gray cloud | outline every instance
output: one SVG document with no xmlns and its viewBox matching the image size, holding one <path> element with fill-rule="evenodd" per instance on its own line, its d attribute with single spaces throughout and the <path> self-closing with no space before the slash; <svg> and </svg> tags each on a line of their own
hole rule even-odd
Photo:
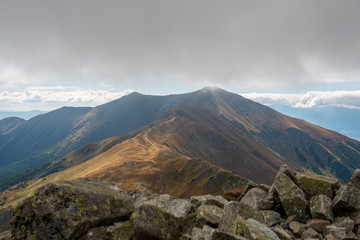
<svg viewBox="0 0 360 240">
<path fill-rule="evenodd" d="M 203 0 L 195 1 L 191 0 L 177 1 L 162 0 L 96 1 L 92 0 L 52 1 L 45 0 L 23 1 L 4 0 L 0 2 L 0 86 L 8 88 L 24 85 L 42 84 L 51 81 L 55 84 L 67 85 L 77 80 L 111 83 L 133 88 L 137 84 L 159 84 L 172 79 L 180 80 L 189 84 L 197 82 L 215 85 L 227 83 L 237 86 L 253 87 L 286 86 L 293 84 L 306 84 L 320 82 L 358 81 L 360 74 L 358 64 L 360 60 L 360 39 L 359 16 L 360 2 L 356 0 L 340 1 L 331 0 L 271 1 Z"/>
</svg>

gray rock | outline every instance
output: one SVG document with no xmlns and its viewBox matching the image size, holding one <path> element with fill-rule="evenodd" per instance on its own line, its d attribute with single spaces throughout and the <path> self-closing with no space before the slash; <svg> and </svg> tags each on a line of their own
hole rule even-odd
<svg viewBox="0 0 360 240">
<path fill-rule="evenodd" d="M 104 226 L 91 229 L 85 234 L 81 237 L 80 236 L 79 240 L 97 240 L 101 239 L 112 240 L 129 240 L 133 238 L 134 232 L 132 224 L 130 221 L 126 221 L 128 222 L 118 222 L 111 226 Z"/>
<path fill-rule="evenodd" d="M 277 202 L 281 202 L 279 200 L 278 194 L 274 186 L 275 185 L 271 185 L 270 189 L 269 190 L 266 198 L 265 199 L 265 200 L 272 201 L 275 203 Z"/>
<path fill-rule="evenodd" d="M 345 232 L 348 233 L 352 232 L 354 228 L 354 221 L 352 220 L 348 217 L 337 217 L 339 218 L 335 218 L 333 224 L 331 225 L 338 227 L 343 227 L 345 228 Z"/>
<path fill-rule="evenodd" d="M 190 202 L 196 206 L 198 207 L 198 206 L 206 204 L 207 205 L 213 205 L 222 208 L 224 208 L 225 204 L 226 204 L 230 201 L 227 201 L 226 199 L 219 195 L 215 196 L 211 195 L 203 195 L 199 196 L 193 196 L 190 198 Z"/>
<path fill-rule="evenodd" d="M 266 226 L 271 227 L 280 224 L 282 222 L 282 218 L 281 218 L 280 214 L 274 211 L 266 210 L 262 211 L 260 211 L 261 215 L 263 216 L 264 222 Z"/>
<path fill-rule="evenodd" d="M 248 229 L 250 234 L 246 236 L 247 238 L 256 240 L 257 239 L 265 239 L 280 240 L 276 234 L 269 228 L 263 224 L 255 220 L 256 219 L 251 219 L 246 220 L 246 226 Z"/>
<path fill-rule="evenodd" d="M 268 193 L 271 187 L 271 186 L 264 184 L 259 184 L 258 187 L 259 188 L 263 190 L 267 193 Z"/>
<path fill-rule="evenodd" d="M 307 199 L 309 199 L 314 196 L 322 194 L 328 196 L 331 200 L 333 197 L 333 188 L 335 188 L 335 185 L 338 185 L 338 181 L 337 179 L 319 175 L 313 174 L 296 173 L 295 178 L 294 176 L 294 181 L 299 188 L 303 190 L 307 197 Z"/>
<path fill-rule="evenodd" d="M 173 239 L 174 236 L 180 236 L 188 214 L 193 210 L 192 205 L 189 201 L 172 197 L 168 195 L 152 195 L 136 200 L 136 206 L 138 206 L 134 220 L 134 226 L 135 236 L 141 240 L 144 235 L 149 238 L 168 239 Z"/>
<path fill-rule="evenodd" d="M 251 181 L 249 181 L 245 186 L 245 188 L 242 194 L 238 197 L 236 201 L 240 202 L 243 197 L 244 197 L 247 192 L 253 188 L 258 187 L 259 185 Z"/>
<path fill-rule="evenodd" d="M 308 227 L 304 224 L 296 221 L 292 221 L 291 223 L 290 221 L 289 227 L 297 237 L 301 237 L 303 233 L 307 228 Z"/>
<path fill-rule="evenodd" d="M 330 225 L 330 222 L 328 220 L 320 219 L 312 219 L 307 222 L 306 226 L 315 230 L 318 232 L 322 233 L 324 228 L 329 225 Z"/>
<path fill-rule="evenodd" d="M 264 222 L 262 215 L 251 207 L 245 204 L 238 202 L 236 202 L 232 201 L 225 205 L 224 209 L 224 213 L 219 226 L 219 230 L 222 231 L 229 233 L 233 233 L 234 226 L 236 225 L 236 222 L 242 219 L 247 220 L 245 219 L 253 218 L 261 222 Z"/>
<path fill-rule="evenodd" d="M 192 230 L 191 235 L 191 239 L 194 240 L 210 240 L 212 239 L 212 235 L 215 230 L 215 229 L 205 225 L 202 229 L 194 227 Z"/>
<path fill-rule="evenodd" d="M 330 235 L 334 238 L 338 240 L 341 240 L 346 238 L 346 234 L 345 229 L 344 227 L 338 227 L 331 225 L 327 226 L 326 226 L 323 231 L 323 236 L 326 237 L 329 235 Z"/>
<path fill-rule="evenodd" d="M 355 233 L 358 239 L 360 239 L 360 227 L 358 226 L 357 225 Z"/>
<path fill-rule="evenodd" d="M 356 210 L 352 212 L 349 214 L 350 219 L 354 221 L 354 225 L 359 225 L 360 223 L 360 210 Z"/>
<path fill-rule="evenodd" d="M 351 176 L 351 181 L 354 185 L 356 187 L 359 189 L 360 189 L 360 169 L 356 169 L 353 173 L 352 178 Z"/>
<path fill-rule="evenodd" d="M 245 238 L 231 234 L 223 232 L 220 231 L 205 225 L 202 229 L 200 228 L 193 228 L 192 231 L 190 239 L 193 240 L 245 240 Z"/>
<path fill-rule="evenodd" d="M 135 208 L 137 209 L 143 205 L 143 204 L 152 205 L 157 207 L 161 209 L 165 212 L 174 215 L 174 216 L 179 218 L 187 216 L 189 212 L 193 210 L 193 205 L 188 201 L 184 199 L 179 199 L 166 194 L 159 195 L 157 194 L 154 194 L 150 195 L 144 195 L 135 200 Z"/>
<path fill-rule="evenodd" d="M 286 175 L 291 179 L 293 179 L 294 175 L 295 177 L 296 172 L 287 165 L 285 164 L 283 165 L 281 165 L 277 173 L 276 177 L 284 173 Z"/>
<path fill-rule="evenodd" d="M 282 226 L 276 225 L 278 226 L 275 226 L 271 228 L 281 240 L 294 240 L 295 238 L 294 234 L 289 230 L 286 230 L 281 227 Z"/>
<path fill-rule="evenodd" d="M 38 189 L 32 197 L 25 199 L 23 203 L 19 204 L 16 209 L 14 215 L 11 225 L 13 239 L 31 239 L 32 235 L 39 239 L 76 239 L 87 233 L 91 229 L 103 225 L 109 225 L 113 223 L 128 219 L 131 214 L 134 210 L 134 204 L 132 198 L 117 188 L 117 185 L 104 183 L 95 180 L 81 179 L 71 181 L 50 183 Z"/>
<path fill-rule="evenodd" d="M 305 222 L 309 219 L 309 215 L 307 211 L 308 205 L 305 194 L 285 173 L 282 173 L 277 176 L 274 181 L 274 185 L 277 192 L 278 192 L 281 204 L 285 211 L 288 216 L 292 215 L 296 216 L 296 220 L 303 222 Z"/>
<path fill-rule="evenodd" d="M 246 237 L 246 239 L 252 239 L 250 240 L 261 239 L 277 239 L 275 240 L 279 239 L 275 233 L 269 228 L 263 224 L 259 222 L 254 219 L 249 218 L 251 219 L 246 220 L 240 217 L 233 223 L 232 228 L 232 230 L 226 232 L 232 234 L 239 236 Z"/>
<path fill-rule="evenodd" d="M 346 234 L 346 238 L 344 239 L 349 240 L 358 240 L 359 239 L 355 233 L 351 232 Z"/>
<path fill-rule="evenodd" d="M 265 200 L 266 196 L 267 198 L 267 193 L 263 190 L 259 188 L 255 187 L 251 189 L 250 189 L 241 200 L 240 202 L 246 204 L 250 206 L 256 210 L 267 210 L 272 209 L 272 208 L 274 204 L 272 201 Z"/>
<path fill-rule="evenodd" d="M 304 231 L 301 237 L 303 238 L 301 239 L 319 239 L 323 236 L 322 235 L 318 233 L 318 232 L 311 228 L 308 228 L 308 229 Z"/>
<path fill-rule="evenodd" d="M 334 217 L 334 215 L 332 211 L 332 207 L 333 205 L 332 201 L 328 196 L 324 195 L 319 195 L 312 197 L 310 201 L 310 211 L 313 219 L 323 219 L 331 221 L 333 221 Z"/>
<path fill-rule="evenodd" d="M 211 240 L 246 240 L 246 238 L 239 236 L 238 236 L 231 234 L 219 231 L 218 232 L 217 230 L 212 233 Z"/>
<path fill-rule="evenodd" d="M 213 205 L 202 205 L 197 209 L 198 213 L 198 218 L 203 219 L 206 224 L 213 227 L 218 227 L 221 219 L 223 217 L 224 211 L 224 210 L 220 208 Z"/>
<path fill-rule="evenodd" d="M 333 200 L 333 211 L 335 215 L 342 216 L 347 215 L 352 212 L 356 210 L 360 210 L 360 190 L 351 183 L 350 184 L 346 186 L 342 186 L 336 193 L 336 195 Z"/>
</svg>

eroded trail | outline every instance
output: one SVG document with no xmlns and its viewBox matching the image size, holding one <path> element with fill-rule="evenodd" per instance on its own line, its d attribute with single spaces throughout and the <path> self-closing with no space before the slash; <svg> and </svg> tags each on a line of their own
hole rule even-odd
<svg viewBox="0 0 360 240">
<path fill-rule="evenodd" d="M 161 123 L 157 125 L 150 128 L 144 133 L 145 139 L 152 147 L 154 147 L 158 150 L 159 150 L 156 145 L 151 142 L 148 138 L 148 135 L 152 129 L 163 126 L 163 125 L 175 120 L 176 118 L 177 117 L 173 117 L 173 118 L 167 121 Z"/>
</svg>

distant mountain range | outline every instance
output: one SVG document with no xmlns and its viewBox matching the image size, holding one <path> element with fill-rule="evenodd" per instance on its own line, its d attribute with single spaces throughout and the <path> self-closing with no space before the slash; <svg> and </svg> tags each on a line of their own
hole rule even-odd
<svg viewBox="0 0 360 240">
<path fill-rule="evenodd" d="M 41 114 L 47 113 L 49 111 L 41 111 L 37 110 L 27 111 L 1 111 L 0 109 L 0 120 L 11 117 L 16 117 L 21 118 L 26 120 L 31 119 L 31 118 Z"/>
<path fill-rule="evenodd" d="M 280 112 L 293 117 L 300 118 L 317 125 L 333 130 L 356 140 L 360 141 L 360 109 L 353 109 L 342 107 L 330 107 L 328 106 L 324 107 L 302 108 L 296 108 L 286 105 L 282 105 L 276 104 L 270 106 Z"/>
<path fill-rule="evenodd" d="M 354 169 L 360 167 L 360 142 L 301 120 L 286 116 L 270 108 L 219 88 L 205 88 L 198 91 L 185 94 L 162 96 L 151 96 L 134 93 L 111 102 L 94 108 L 62 108 L 33 118 L 19 124 L 12 123 L 13 128 L 9 128 L 0 135 L 0 173 L 3 178 L 0 183 L 2 189 L 23 180 L 42 177 L 51 174 L 46 181 L 79 177 L 92 177 L 117 182 L 129 190 L 142 190 L 151 189 L 160 192 L 171 192 L 176 182 L 180 179 L 184 184 L 182 193 L 177 189 L 176 195 L 189 194 L 191 183 L 198 185 L 197 192 L 213 179 L 221 189 L 233 178 L 240 179 L 246 178 L 261 183 L 271 183 L 280 165 L 286 163 L 295 169 L 304 171 L 309 170 L 323 174 L 331 174 L 344 181 L 348 181 Z M 27 169 L 27 173 L 18 173 Z"/>
</svg>

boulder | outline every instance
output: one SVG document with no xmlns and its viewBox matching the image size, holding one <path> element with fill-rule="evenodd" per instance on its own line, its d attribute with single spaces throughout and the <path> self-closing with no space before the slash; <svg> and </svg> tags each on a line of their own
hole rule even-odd
<svg viewBox="0 0 360 240">
<path fill-rule="evenodd" d="M 199 196 L 192 196 L 189 201 L 197 207 L 204 204 L 209 205 L 213 205 L 222 208 L 224 208 L 225 204 L 229 203 L 228 202 L 226 199 L 219 195 L 215 196 L 211 195 L 203 195 Z"/>
<path fill-rule="evenodd" d="M 239 217 L 236 222 L 234 222 L 232 231 L 227 233 L 235 234 L 234 235 L 245 237 L 246 239 L 257 240 L 255 239 L 262 240 L 272 239 L 275 240 L 280 240 L 274 232 L 269 228 L 263 224 L 251 218 L 247 220 L 243 218 Z"/>
<path fill-rule="evenodd" d="M 348 183 L 350 184 L 346 186 L 342 186 L 336 193 L 336 195 L 333 200 L 333 210 L 334 214 L 341 216 L 347 215 L 356 210 L 360 210 L 360 190 L 351 183 Z"/>
<path fill-rule="evenodd" d="M 219 231 L 218 232 L 217 230 L 212 233 L 211 240 L 246 240 L 246 238 L 245 238 L 231 234 Z"/>
<path fill-rule="evenodd" d="M 281 240 L 294 240 L 295 238 L 294 234 L 289 230 L 287 230 L 283 229 L 280 225 L 276 225 L 278 226 L 275 226 L 271 228 Z"/>
<path fill-rule="evenodd" d="M 12 239 L 29 239 L 33 238 L 40 239 L 76 239 L 87 233 L 92 228 L 109 225 L 113 223 L 129 219 L 130 215 L 134 210 L 134 204 L 132 198 L 120 190 L 115 185 L 87 179 L 79 179 L 70 181 L 50 183 L 37 190 L 33 196 L 26 199 L 20 204 L 16 208 L 11 225 Z"/>
<path fill-rule="evenodd" d="M 129 220 L 125 222 L 118 222 L 111 226 L 103 226 L 95 228 L 90 229 L 87 233 L 80 237 L 79 240 L 97 240 L 101 239 L 112 240 L 129 240 L 133 239 L 133 237 L 134 233 L 132 224 Z"/>
<path fill-rule="evenodd" d="M 331 237 L 333 238 L 337 240 L 341 240 L 346 238 L 346 234 L 345 229 L 344 227 L 338 227 L 331 225 L 327 226 L 326 226 L 323 231 L 323 236 L 331 239 Z M 327 236 L 330 235 L 332 236 L 330 237 Z"/>
<path fill-rule="evenodd" d="M 217 228 L 219 225 L 220 221 L 223 216 L 224 212 L 224 210 L 220 208 L 213 205 L 201 205 L 197 210 L 198 214 L 197 218 L 203 219 L 203 221 L 208 225 Z"/>
<path fill-rule="evenodd" d="M 350 219 L 354 221 L 354 225 L 360 225 L 360 210 L 356 210 L 352 212 L 349 214 Z"/>
<path fill-rule="evenodd" d="M 297 222 L 298 221 L 292 221 L 291 223 L 290 221 L 289 227 L 297 237 L 301 237 L 301 236 L 303 233 L 307 228 L 305 224 Z"/>
<path fill-rule="evenodd" d="M 320 233 L 324 231 L 323 230 L 326 226 L 330 225 L 330 222 L 328 220 L 320 219 L 313 219 L 309 220 L 306 224 L 306 226 L 315 230 Z"/>
<path fill-rule="evenodd" d="M 293 179 L 294 175 L 295 177 L 296 172 L 287 165 L 286 164 L 282 164 L 284 165 L 281 165 L 277 173 L 276 177 L 277 177 L 282 174 L 288 175 L 287 176 L 291 179 Z"/>
<path fill-rule="evenodd" d="M 348 217 L 337 217 L 339 218 L 335 218 L 333 224 L 331 225 L 338 227 L 343 227 L 345 228 L 345 232 L 348 233 L 352 232 L 354 228 L 354 221 L 352 220 Z"/>
<path fill-rule="evenodd" d="M 193 228 L 190 239 L 193 240 L 245 240 L 245 238 L 231 234 L 219 231 L 215 229 L 205 225 L 202 229 L 198 228 Z M 185 240 L 185 237 L 184 239 L 183 236 L 181 240 Z"/>
<path fill-rule="evenodd" d="M 240 202 L 246 204 L 250 206 L 256 210 L 268 210 L 272 208 L 274 204 L 274 202 L 266 200 L 264 199 L 267 197 L 267 193 L 263 190 L 259 188 L 255 187 L 254 187 L 247 192 L 241 200 Z"/>
<path fill-rule="evenodd" d="M 196 240 L 194 239 L 203 240 L 211 240 L 213 232 L 215 231 L 215 229 L 205 225 L 202 229 L 200 228 L 194 227 L 192 230 L 191 235 L 191 239 Z"/>
<path fill-rule="evenodd" d="M 258 221 L 263 222 L 264 222 L 262 215 L 251 207 L 246 204 L 232 201 L 225 205 L 224 209 L 224 213 L 219 226 L 219 230 L 224 232 L 233 233 L 234 225 L 235 227 L 237 220 L 238 222 L 240 218 L 245 220 L 251 218 L 253 218 Z"/>
<path fill-rule="evenodd" d="M 162 239 L 172 239 L 175 237 L 180 237 L 184 225 L 186 225 L 186 217 L 194 210 L 192 205 L 189 201 L 172 197 L 168 195 L 153 195 L 149 196 L 145 196 L 137 200 L 134 204 L 137 208 L 134 219 L 134 226 L 135 236 L 139 239 L 153 238 Z"/>
<path fill-rule="evenodd" d="M 333 197 L 333 188 L 335 188 L 335 185 L 339 185 L 338 181 L 337 179 L 328 177 L 314 174 L 296 173 L 295 178 L 294 176 L 294 181 L 299 188 L 303 190 L 306 195 L 307 199 L 309 199 L 314 196 L 322 194 L 328 196 L 331 200 Z"/>
<path fill-rule="evenodd" d="M 351 181 L 354 185 L 356 187 L 359 189 L 360 189 L 360 169 L 356 169 L 353 173 L 352 178 L 351 176 Z"/>
<path fill-rule="evenodd" d="M 281 218 L 280 214 L 274 211 L 266 210 L 262 211 L 260 211 L 261 215 L 263 216 L 264 222 L 266 226 L 271 227 L 280 224 L 282 222 L 282 218 Z"/>
<path fill-rule="evenodd" d="M 274 181 L 274 186 L 279 195 L 280 200 L 281 204 L 285 211 L 288 216 L 294 215 L 298 221 L 305 222 L 309 219 L 308 209 L 308 205 L 305 194 L 285 173 L 277 175 Z"/>
<path fill-rule="evenodd" d="M 271 186 L 264 184 L 259 184 L 258 187 L 259 188 L 263 190 L 267 193 L 268 193 L 271 187 Z"/>
<path fill-rule="evenodd" d="M 318 232 L 311 228 L 308 228 L 308 229 L 304 231 L 301 237 L 303 239 L 319 239 L 323 236 L 322 235 L 318 233 Z"/>
<path fill-rule="evenodd" d="M 251 181 L 249 181 L 245 186 L 244 190 L 240 196 L 238 197 L 236 201 L 240 202 L 243 197 L 244 197 L 247 192 L 253 188 L 258 187 L 259 185 Z"/>
<path fill-rule="evenodd" d="M 334 215 L 332 211 L 333 202 L 332 201 L 328 196 L 324 195 L 318 195 L 313 197 L 312 197 L 310 201 L 310 211 L 313 219 L 323 219 L 328 220 L 332 222 L 334 218 Z"/>
<path fill-rule="evenodd" d="M 263 224 L 259 222 L 254 219 L 251 218 L 247 220 L 245 225 L 247 228 L 250 234 L 246 236 L 247 238 L 252 239 L 265 239 L 280 240 L 276 234 L 269 228 Z"/>
<path fill-rule="evenodd" d="M 192 204 L 187 200 L 183 199 L 179 199 L 166 194 L 159 195 L 157 194 L 154 194 L 150 195 L 144 195 L 135 200 L 135 207 L 136 209 L 140 208 L 144 204 L 156 206 L 157 207 L 165 212 L 175 216 L 179 218 L 183 218 L 189 214 L 190 212 L 194 210 L 194 208 Z"/>
</svg>

